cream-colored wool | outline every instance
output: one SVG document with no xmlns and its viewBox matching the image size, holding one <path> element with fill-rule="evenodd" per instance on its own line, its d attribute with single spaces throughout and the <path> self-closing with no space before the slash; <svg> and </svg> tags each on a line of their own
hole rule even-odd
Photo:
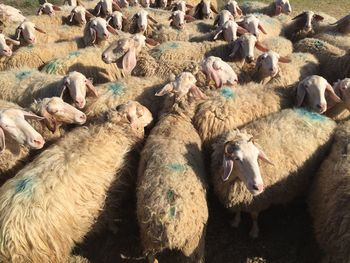
<svg viewBox="0 0 350 263">
<path fill-rule="evenodd" d="M 318 167 L 319 163 L 325 155 L 330 146 L 333 133 L 336 127 L 336 123 L 332 120 L 328 118 L 315 113 L 309 112 L 303 109 L 287 109 L 280 112 L 276 113 L 252 123 L 244 127 L 244 132 L 253 136 L 254 140 L 269 158 L 274 165 L 271 165 L 264 162 L 260 162 L 260 170 L 264 185 L 264 190 L 261 194 L 254 196 L 249 192 L 245 184 L 237 178 L 237 170 L 234 168 L 228 180 L 224 182 L 222 179 L 223 167 L 224 143 L 238 138 L 239 132 L 231 130 L 221 137 L 214 146 L 211 163 L 212 179 L 214 187 L 214 191 L 219 198 L 223 205 L 233 211 L 244 211 L 252 213 L 258 213 L 268 208 L 273 204 L 284 204 L 305 193 L 313 174 Z"/>
<path fill-rule="evenodd" d="M 68 262 L 66 263 L 89 263 L 91 262 L 87 259 L 83 257 L 79 256 L 71 256 L 68 260 Z"/>
<path fill-rule="evenodd" d="M 350 206 L 349 199 L 350 187 L 349 148 L 350 126 L 350 122 L 348 121 L 336 128 L 335 136 L 335 140 L 330 153 L 326 160 L 322 164 L 315 178 L 310 191 L 308 199 L 308 205 L 313 221 L 316 239 L 321 247 L 326 253 L 322 262 L 350 262 L 350 250 L 349 252 L 350 240 L 349 232 L 350 226 L 349 214 Z"/>
<path fill-rule="evenodd" d="M 118 112 L 112 111 L 108 115 L 108 121 L 75 129 L 58 142 L 43 152 L 12 179 L 6 182 L 0 190 L 0 220 L 1 224 L 0 239 L 0 258 L 2 262 L 66 262 L 75 244 L 83 241 L 84 237 L 91 229 L 105 204 L 106 194 L 112 183 L 128 185 L 120 179 L 122 169 L 127 163 L 126 156 L 143 139 L 143 130 L 136 132 L 131 129 L 129 121 L 120 116 Z"/>
<path fill-rule="evenodd" d="M 88 78 L 93 78 L 94 83 L 99 84 L 118 80 L 122 78 L 122 74 L 120 70 L 115 63 L 109 64 L 104 63 L 101 58 L 103 50 L 100 48 L 94 47 L 91 47 L 73 52 L 72 53 L 53 60 L 49 62 L 43 67 L 42 71 L 50 74 L 54 74 L 65 75 L 72 71 L 77 71 L 83 74 Z"/>
<path fill-rule="evenodd" d="M 327 79 L 331 84 L 339 79 L 343 79 L 350 76 L 350 69 L 349 65 L 350 59 L 350 53 L 340 49 L 324 41 L 317 39 L 312 38 L 308 38 L 298 41 L 294 46 L 294 50 L 297 52 L 307 52 L 313 54 L 319 60 L 320 66 L 320 75 Z"/>
<path fill-rule="evenodd" d="M 155 128 L 151 131 L 141 155 L 137 188 L 137 214 L 141 235 L 141 239 L 145 254 L 155 255 L 167 249 L 180 251 L 186 256 L 191 258 L 191 262 L 204 262 L 204 247 L 205 231 L 208 218 L 208 211 L 206 199 L 206 175 L 201 150 L 201 140 L 191 122 L 194 104 L 190 105 L 185 100 L 179 103 L 175 103 L 173 107 L 162 116 Z"/>
<path fill-rule="evenodd" d="M 272 36 L 274 37 L 269 37 L 262 40 L 261 42 L 263 46 L 270 50 L 274 51 L 278 53 L 282 56 L 286 56 L 292 53 L 293 51 L 293 46 L 292 42 L 284 37 L 280 36 Z M 257 56 L 261 54 L 262 52 L 256 48 Z"/>
<path fill-rule="evenodd" d="M 259 40 L 262 41 L 265 39 L 278 36 L 281 34 L 282 30 L 282 23 L 277 19 L 273 17 L 267 16 L 269 15 L 259 14 L 254 14 L 260 21 L 261 26 L 263 27 L 267 34 L 262 33 L 261 31 L 259 34 Z"/>
<path fill-rule="evenodd" d="M 114 108 L 120 104 L 130 100 L 135 100 L 147 107 L 156 117 L 161 107 L 161 100 L 159 97 L 155 97 L 155 93 L 161 88 L 164 81 L 156 77 L 144 77 L 140 78 L 131 76 L 117 82 L 113 82 L 99 85 L 95 87 L 98 93 L 98 98 L 91 98 L 87 99 L 87 103 L 84 111 L 87 115 L 90 118 L 98 116 L 104 113 L 110 109 Z"/>
<path fill-rule="evenodd" d="M 250 122 L 293 105 L 294 97 L 294 87 L 270 87 L 269 85 L 263 86 L 256 83 L 249 83 L 235 88 L 225 87 L 207 94 L 210 98 L 199 105 L 194 120 L 194 125 L 198 131 L 201 138 L 205 146 L 210 148 L 212 144 L 221 135 L 233 129 L 238 128 Z"/>
<path fill-rule="evenodd" d="M 269 4 L 256 1 L 244 1 L 240 6 L 240 7 L 244 14 L 252 14 L 259 13 L 270 16 L 274 16 L 276 11 L 276 9 L 274 3 L 271 3 Z"/>
<path fill-rule="evenodd" d="M 350 44 L 349 35 L 346 35 L 341 33 L 330 31 L 326 31 L 328 32 L 321 33 L 314 36 L 314 38 L 316 38 L 322 40 L 331 44 L 337 47 L 346 51 L 346 50 L 350 49 Z"/>
</svg>

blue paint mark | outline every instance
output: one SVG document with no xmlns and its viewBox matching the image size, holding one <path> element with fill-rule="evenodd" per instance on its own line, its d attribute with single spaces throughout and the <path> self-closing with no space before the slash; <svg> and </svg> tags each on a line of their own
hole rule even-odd
<svg viewBox="0 0 350 263">
<path fill-rule="evenodd" d="M 234 91 L 229 87 L 225 87 L 225 86 L 221 88 L 220 91 L 220 95 L 227 99 L 234 99 L 235 95 Z"/>
<path fill-rule="evenodd" d="M 23 192 L 29 189 L 33 184 L 32 179 L 28 178 L 24 178 L 26 179 L 22 179 L 17 182 L 15 192 L 18 193 Z"/>
<path fill-rule="evenodd" d="M 73 57 L 77 57 L 82 53 L 79 51 L 71 51 L 73 52 L 69 52 L 68 55 L 69 58 Z"/>
<path fill-rule="evenodd" d="M 115 82 L 117 83 L 113 83 L 108 85 L 108 89 L 109 89 L 116 95 L 120 95 L 124 94 L 124 89 L 126 88 L 124 84 L 119 82 Z"/>
<path fill-rule="evenodd" d="M 176 163 L 172 164 L 169 164 L 168 167 L 171 171 L 175 172 L 180 173 L 184 172 L 186 169 L 186 167 L 184 165 Z"/>
<path fill-rule="evenodd" d="M 167 50 L 173 49 L 177 49 L 179 46 L 179 44 L 174 42 L 167 42 L 163 44 L 162 44 L 151 50 L 151 55 L 157 59 L 159 59 L 162 54 Z"/>
<path fill-rule="evenodd" d="M 28 70 L 24 70 L 16 72 L 15 77 L 20 80 L 22 80 L 26 78 L 32 74 L 32 71 Z"/>
<path fill-rule="evenodd" d="M 304 108 L 299 108 L 294 110 L 303 117 L 305 117 L 309 119 L 310 120 L 319 122 L 323 122 L 327 120 L 328 120 L 328 118 L 318 113 L 310 111 Z"/>
</svg>

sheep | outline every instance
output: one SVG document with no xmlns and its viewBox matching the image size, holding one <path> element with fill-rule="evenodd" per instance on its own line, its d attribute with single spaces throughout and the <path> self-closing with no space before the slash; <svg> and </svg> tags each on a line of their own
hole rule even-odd
<svg viewBox="0 0 350 263">
<path fill-rule="evenodd" d="M 87 23 L 86 18 L 92 18 L 93 16 L 91 13 L 82 6 L 77 6 L 73 8 L 70 14 L 67 19 L 71 23 L 75 23 L 79 25 L 79 26 L 84 25 Z"/>
<path fill-rule="evenodd" d="M 86 46 L 94 45 L 95 43 L 98 44 L 104 40 L 107 40 L 109 37 L 109 33 L 115 34 L 116 35 L 118 34 L 114 28 L 109 25 L 105 19 L 98 17 L 90 20 L 86 25 L 84 29 L 84 34 L 83 39 Z"/>
<path fill-rule="evenodd" d="M 0 4 L 0 18 L 5 20 L 5 21 L 7 20 L 11 22 L 21 22 L 25 20 L 25 18 L 20 10 L 8 5 Z"/>
<path fill-rule="evenodd" d="M 317 14 L 312 11 L 304 11 L 292 19 L 292 20 L 289 24 L 285 26 L 282 33 L 289 39 L 294 42 L 307 37 L 311 37 L 316 32 L 321 31 L 321 28 L 324 28 L 325 24 L 323 21 L 333 22 L 331 17 L 319 13 Z"/>
<path fill-rule="evenodd" d="M 113 10 L 114 9 L 121 12 L 122 11 L 118 4 L 113 0 L 100 0 L 97 4 L 94 10 L 96 16 L 101 16 L 105 17 L 112 14 Z"/>
<path fill-rule="evenodd" d="M 349 34 L 350 32 L 350 15 L 347 15 L 345 16 L 334 23 L 331 25 L 334 25 L 336 27 L 336 31 L 343 34 Z"/>
<path fill-rule="evenodd" d="M 274 0 L 273 2 L 268 5 L 265 4 L 260 2 L 254 2 L 248 1 L 243 3 L 241 7 L 243 12 L 247 14 L 252 13 L 260 13 L 273 17 L 273 16 L 277 16 L 281 14 L 287 14 L 287 15 L 291 14 L 292 10 L 289 0 Z"/>
<path fill-rule="evenodd" d="M 325 115 L 337 121 L 343 121 L 349 118 L 350 104 L 350 78 L 344 78 L 346 79 L 339 80 L 333 84 L 333 87 L 335 94 L 343 101 L 340 103 L 333 104 L 330 102 L 326 112 Z"/>
<path fill-rule="evenodd" d="M 231 130 L 224 134 L 214 145 L 214 151 L 211 157 L 212 182 L 214 186 L 214 191 L 226 208 L 237 213 L 231 226 L 238 227 L 240 220 L 240 211 L 250 212 L 253 223 L 250 233 L 251 238 L 257 238 L 259 234 L 258 219 L 259 213 L 274 204 L 284 204 L 305 193 L 311 180 L 311 176 L 331 145 L 332 138 L 336 125 L 334 121 L 318 114 L 298 109 L 286 109 L 245 126 L 243 131 Z M 258 165 L 258 158 L 267 163 Z"/>
<path fill-rule="evenodd" d="M 250 33 L 259 38 L 260 34 L 259 33 L 259 29 L 262 33 L 267 34 L 259 19 L 254 15 L 247 15 L 238 21 L 236 22 L 244 28 Z"/>
<path fill-rule="evenodd" d="M 28 107 L 33 101 L 33 99 L 42 99 L 48 97 L 62 96 L 66 93 L 69 93 L 70 98 L 76 105 L 80 109 L 84 108 L 86 102 L 85 97 L 87 93 L 97 97 L 97 92 L 91 81 L 82 74 L 78 72 L 73 71 L 64 76 L 58 76 L 45 74 L 34 70 L 23 69 L 21 70 L 13 70 L 0 73 L 0 99 L 10 101 L 18 104 L 23 107 Z"/>
<path fill-rule="evenodd" d="M 107 22 L 107 23 L 111 25 L 114 29 L 121 30 L 122 30 L 123 25 L 123 21 L 125 24 L 125 18 L 122 13 L 118 11 L 115 11 L 108 17 Z"/>
<path fill-rule="evenodd" d="M 202 68 L 202 69 L 205 73 L 208 79 L 214 80 L 216 87 L 219 88 L 223 86 L 224 85 L 232 85 L 232 86 L 238 83 L 238 78 L 236 74 L 232 68 L 225 62 L 219 58 L 213 56 L 209 56 L 209 57 L 203 60 L 201 64 Z"/>
<path fill-rule="evenodd" d="M 233 0 L 228 0 L 225 4 L 223 8 L 224 9 L 229 11 L 233 16 L 236 19 L 243 15 L 243 13 L 237 2 Z"/>
<path fill-rule="evenodd" d="M 320 64 L 320 74 L 325 78 L 331 83 L 336 81 L 350 76 L 350 70 L 348 66 L 349 64 L 350 55 L 349 51 L 345 52 L 342 50 L 324 41 L 312 38 L 307 38 L 302 40 L 301 40 L 294 44 L 294 50 L 298 52 L 308 52 L 314 55 L 319 60 Z"/>
<path fill-rule="evenodd" d="M 334 142 L 330 154 L 323 162 L 313 181 L 308 197 L 308 206 L 313 222 L 313 229 L 318 243 L 325 253 L 322 262 L 348 262 L 350 259 L 349 249 L 350 241 L 348 233 L 349 225 L 349 170 L 348 166 L 349 162 L 349 143 L 350 129 L 349 120 L 336 128 Z"/>
<path fill-rule="evenodd" d="M 223 25 L 219 27 L 213 39 L 215 40 L 218 39 L 219 35 L 222 34 L 225 41 L 230 42 L 232 42 L 236 40 L 237 38 L 237 33 L 241 34 L 248 33 L 248 31 L 242 27 L 238 25 L 235 21 L 229 20 L 228 21 L 223 24 Z"/>
<path fill-rule="evenodd" d="M 216 17 L 214 21 L 214 25 L 217 25 L 219 27 L 223 26 L 226 22 L 230 20 L 234 21 L 234 17 L 231 13 L 230 11 L 226 10 L 222 10 Z"/>
<path fill-rule="evenodd" d="M 84 110 L 89 120 L 99 117 L 109 110 L 128 100 L 135 100 L 148 108 L 155 117 L 160 112 L 161 102 L 160 98 L 154 96 L 157 90 L 162 87 L 163 82 L 164 81 L 156 77 L 144 77 L 142 78 L 129 76 L 117 82 L 112 82 L 96 86 L 98 97 L 94 98 L 88 97 Z"/>
<path fill-rule="evenodd" d="M 209 99 L 200 104 L 197 109 L 193 122 L 203 142 L 206 152 L 211 152 L 212 143 L 221 135 L 230 130 L 241 127 L 246 124 L 259 118 L 266 116 L 270 114 L 292 106 L 294 101 L 295 96 L 293 87 L 276 87 L 262 86 L 256 83 L 247 83 L 234 89 L 225 86 L 216 91 L 211 91 L 208 95 Z"/>
<path fill-rule="evenodd" d="M 96 84 L 100 84 L 112 81 L 116 81 L 122 78 L 122 74 L 116 64 L 106 64 L 100 59 L 102 55 L 103 50 L 99 48 L 95 47 L 90 47 L 84 49 L 80 51 L 73 52 L 67 56 L 63 56 L 59 58 L 49 61 L 41 70 L 42 72 L 52 74 L 65 75 L 72 71 L 77 71 L 88 77 L 93 79 Z"/>
<path fill-rule="evenodd" d="M 107 192 L 112 185 L 123 185 L 124 189 L 127 185 L 122 176 L 128 161 L 128 153 L 137 149 L 143 138 L 144 120 L 140 121 L 136 130 L 130 127 L 129 118 L 133 117 L 134 112 L 120 112 L 112 109 L 107 115 L 106 120 L 91 124 L 86 127 L 77 128 L 66 134 L 66 136 L 44 151 L 11 179 L 6 182 L 0 190 L 1 229 L 0 248 L 0 261 L 14 263 L 26 261 L 33 262 L 66 262 L 75 244 L 83 241 L 86 234 L 91 230 L 104 206 Z M 148 109 L 139 104 L 136 120 L 148 113 Z M 153 120 L 149 119 L 148 124 Z"/>
<path fill-rule="evenodd" d="M 29 21 L 25 20 L 17 27 L 16 32 L 16 40 L 21 40 L 21 44 L 24 43 L 28 44 L 32 44 L 36 43 L 36 41 L 35 30 L 41 33 L 46 34 L 46 32 L 45 31 L 41 29 L 33 23 Z"/>
<path fill-rule="evenodd" d="M 198 19 L 208 19 L 212 17 L 213 16 L 212 13 L 217 14 L 219 14 L 218 13 L 215 7 L 211 2 L 210 0 L 202 0 L 188 13 L 192 16 Z"/>
<path fill-rule="evenodd" d="M 172 6 L 171 4 L 172 11 L 178 11 L 176 10 L 182 11 L 186 13 L 187 12 L 187 8 L 193 9 L 192 8 L 194 7 L 191 5 L 187 4 L 185 0 L 175 0 L 177 1 L 172 1 Z"/>
<path fill-rule="evenodd" d="M 151 30 L 153 30 L 154 26 L 149 22 L 156 24 L 159 22 L 153 18 L 146 10 L 142 9 L 139 10 L 139 11 L 134 14 L 131 18 L 131 21 L 128 26 L 127 31 L 132 34 L 139 33 L 145 34 L 146 36 L 150 35 Z"/>
<path fill-rule="evenodd" d="M 327 80 L 320 76 L 316 75 L 311 75 L 299 82 L 297 89 L 296 100 L 296 104 L 299 108 L 303 103 L 313 110 L 321 114 L 325 112 L 328 107 L 326 97 L 328 97 L 328 100 L 333 100 L 334 103 L 338 103 L 342 102 L 342 101 L 333 89 L 333 88 L 327 81 Z"/>
<path fill-rule="evenodd" d="M 194 18 L 190 16 L 186 15 L 186 13 L 182 11 L 178 10 L 177 11 L 173 11 L 169 19 L 171 22 L 170 21 L 170 26 L 176 29 L 180 29 L 179 30 L 183 29 L 185 22 L 192 21 L 194 20 Z"/>
<path fill-rule="evenodd" d="M 0 57 L 2 56 L 11 57 L 12 55 L 12 49 L 13 45 L 17 45 L 16 46 L 20 45 L 20 42 L 12 39 L 8 37 L 3 34 L 0 33 Z"/>
<path fill-rule="evenodd" d="M 50 142 L 54 141 L 61 137 L 65 132 L 64 127 L 67 124 L 76 124 L 81 125 L 85 123 L 86 119 L 86 115 L 72 106 L 66 103 L 59 97 L 51 97 L 32 103 L 29 108 L 32 112 L 27 112 L 16 104 L 6 101 L 0 100 L 0 108 L 6 116 L 6 109 L 15 110 L 13 114 L 13 118 L 21 118 L 24 112 L 26 118 L 30 118 L 33 120 L 28 120 L 29 124 L 35 129 L 35 132 L 29 130 L 26 132 L 28 125 L 22 127 L 18 124 L 13 123 L 9 123 L 5 116 L 2 127 L 13 139 L 6 138 L 7 144 L 7 148 L 5 148 L 4 140 L 2 146 L 2 151 L 0 155 L 1 163 L 0 170 L 1 178 L 1 182 L 11 177 L 24 166 L 25 162 L 30 158 L 30 148 L 37 149 L 43 148 L 45 141 Z M 27 146 L 19 146 L 22 144 L 29 145 Z M 22 132 L 17 129 L 23 129 Z M 24 138 L 23 136 L 28 136 Z"/>
<path fill-rule="evenodd" d="M 51 16 L 55 15 L 55 11 L 61 11 L 61 8 L 57 6 L 47 2 L 40 6 L 40 7 L 37 12 L 37 15 L 47 14 L 47 15 Z"/>
<path fill-rule="evenodd" d="M 69 6 L 73 6 L 74 7 L 79 6 L 83 6 L 83 5 L 80 0 L 64 0 L 63 4 L 69 3 L 68 4 Z"/>
<path fill-rule="evenodd" d="M 208 211 L 206 199 L 206 177 L 204 164 L 201 153 L 201 141 L 191 122 L 195 104 L 192 97 L 202 99 L 203 95 L 195 85 L 196 81 L 195 77 L 187 72 L 183 72 L 172 82 L 163 87 L 156 95 L 161 96 L 167 94 L 172 94 L 169 104 L 165 104 L 163 113 L 156 127 L 152 129 L 142 153 L 139 168 L 137 187 L 137 218 L 139 223 L 144 254 L 148 256 L 149 262 L 157 262 L 156 258 L 157 254 L 162 252 L 166 249 L 181 251 L 186 257 L 190 257 L 192 262 L 204 262 L 204 247 L 206 228 L 208 217 Z"/>
</svg>

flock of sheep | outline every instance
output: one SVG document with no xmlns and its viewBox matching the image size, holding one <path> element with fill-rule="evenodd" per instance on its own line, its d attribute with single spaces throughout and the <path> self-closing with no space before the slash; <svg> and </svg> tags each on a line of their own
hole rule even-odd
<svg viewBox="0 0 350 263">
<path fill-rule="evenodd" d="M 179 250 L 191 262 L 204 262 L 205 237 L 208 218 L 207 192 L 210 186 L 223 205 L 235 214 L 231 226 L 239 227 L 242 212 L 249 212 L 253 223 L 249 234 L 253 239 L 259 236 L 258 214 L 273 204 L 284 204 L 300 196 L 306 196 L 313 222 L 316 239 L 325 253 L 324 262 L 350 262 L 350 185 L 349 148 L 350 124 L 348 120 L 350 107 L 350 14 L 338 20 L 326 14 L 305 11 L 292 18 L 290 0 L 275 0 L 268 5 L 257 2 L 246 2 L 239 6 L 236 1 L 228 0 L 221 11 L 209 0 L 202 0 L 198 3 L 187 3 L 183 0 L 98 0 L 94 1 L 68 0 L 68 5 L 56 6 L 45 1 L 40 3 L 37 15 L 24 17 L 20 11 L 10 6 L 0 4 L 0 171 L 1 175 L 0 202 L 0 262 L 89 262 L 84 258 L 72 255 L 72 250 L 91 230 L 98 231 L 104 226 L 112 227 L 123 199 L 136 185 L 137 203 L 137 217 L 144 254 L 150 263 L 157 262 L 157 256 L 165 250 Z M 110 205 L 105 199 L 111 190 L 117 198 Z M 108 206 L 107 214 L 100 212 Z"/>
</svg>

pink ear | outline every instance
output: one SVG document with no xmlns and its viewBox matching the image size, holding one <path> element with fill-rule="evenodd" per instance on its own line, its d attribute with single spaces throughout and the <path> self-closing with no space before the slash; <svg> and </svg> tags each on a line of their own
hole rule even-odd
<svg viewBox="0 0 350 263">
<path fill-rule="evenodd" d="M 248 33 L 248 31 L 244 28 L 240 26 L 237 27 L 237 32 L 240 34 Z"/>
<path fill-rule="evenodd" d="M 88 89 L 92 94 L 94 97 L 98 97 L 98 94 L 96 89 L 93 85 L 91 81 L 88 79 L 86 81 L 86 85 Z"/>
<path fill-rule="evenodd" d="M 337 96 L 332 87 L 330 84 L 327 84 L 326 88 L 326 92 L 328 92 L 328 93 L 333 100 L 337 103 L 339 103 L 343 101 Z"/>
<path fill-rule="evenodd" d="M 195 85 L 194 85 L 189 89 L 191 90 L 189 90 L 192 95 L 196 98 L 201 99 L 205 99 L 207 98 L 205 94 L 203 94 L 201 90 Z"/>
<path fill-rule="evenodd" d="M 265 52 L 270 51 L 268 49 L 261 44 L 261 42 L 257 41 L 255 45 L 256 48 L 263 52 Z"/>
<path fill-rule="evenodd" d="M 301 106 L 304 100 L 306 94 L 306 90 L 303 84 L 303 82 L 300 82 L 297 88 L 296 101 L 296 106 L 299 107 Z"/>
<path fill-rule="evenodd" d="M 3 152 L 4 151 L 6 146 L 5 145 L 5 135 L 3 130 L 0 126 L 0 152 Z"/>
<path fill-rule="evenodd" d="M 170 84 L 165 85 L 162 89 L 155 94 L 155 96 L 163 96 L 172 92 L 174 88 L 172 83 L 168 83 Z"/>
<path fill-rule="evenodd" d="M 281 5 L 277 4 L 275 10 L 275 15 L 280 15 L 282 11 L 282 9 Z"/>
<path fill-rule="evenodd" d="M 284 63 L 290 63 L 291 61 L 291 59 L 287 57 L 280 56 L 279 61 L 279 62 Z"/>
<path fill-rule="evenodd" d="M 24 117 L 28 119 L 40 120 L 44 120 L 46 118 L 37 115 L 31 112 L 29 112 L 23 111 Z"/>
<path fill-rule="evenodd" d="M 122 10 L 119 5 L 115 2 L 113 0 L 112 5 L 115 9 L 116 10 L 120 12 L 122 12 Z"/>
<path fill-rule="evenodd" d="M 108 24 L 107 26 L 107 30 L 111 33 L 117 35 L 118 35 L 117 31 L 111 26 Z"/>
<path fill-rule="evenodd" d="M 260 23 L 259 23 L 258 27 L 264 34 L 268 34 L 267 33 L 264 29 Z"/>
<path fill-rule="evenodd" d="M 184 18 L 186 22 L 192 22 L 196 20 L 193 16 L 189 15 L 185 15 L 185 18 Z"/>
<path fill-rule="evenodd" d="M 262 160 L 263 161 L 264 161 L 270 164 L 270 165 L 274 165 L 269 159 L 264 152 L 260 149 L 259 148 L 259 153 L 258 158 Z"/>
<path fill-rule="evenodd" d="M 95 9 L 97 12 L 96 11 L 96 16 L 100 16 L 98 15 L 100 14 L 102 5 L 101 2 L 99 2 L 96 7 Z"/>
<path fill-rule="evenodd" d="M 239 6 L 237 6 L 236 10 L 239 15 L 242 15 L 243 13 Z"/>
<path fill-rule="evenodd" d="M 128 74 L 130 74 L 135 67 L 137 62 L 136 61 L 136 52 L 135 48 L 130 48 L 128 52 L 124 55 L 122 63 L 123 67 L 123 70 Z"/>
<path fill-rule="evenodd" d="M 53 5 L 53 9 L 56 11 L 61 11 L 61 8 L 59 6 Z"/>
<path fill-rule="evenodd" d="M 214 69 L 210 69 L 210 77 L 215 81 L 216 87 L 216 88 L 220 88 L 222 86 L 222 82 L 221 79 L 218 74 L 216 70 Z"/>
<path fill-rule="evenodd" d="M 96 41 L 96 30 L 91 27 L 89 28 L 91 39 L 92 37 L 92 43 L 95 43 Z"/>
<path fill-rule="evenodd" d="M 145 41 L 146 43 L 152 46 L 155 46 L 159 44 L 158 42 L 151 38 L 149 38 L 147 37 Z"/>
</svg>

